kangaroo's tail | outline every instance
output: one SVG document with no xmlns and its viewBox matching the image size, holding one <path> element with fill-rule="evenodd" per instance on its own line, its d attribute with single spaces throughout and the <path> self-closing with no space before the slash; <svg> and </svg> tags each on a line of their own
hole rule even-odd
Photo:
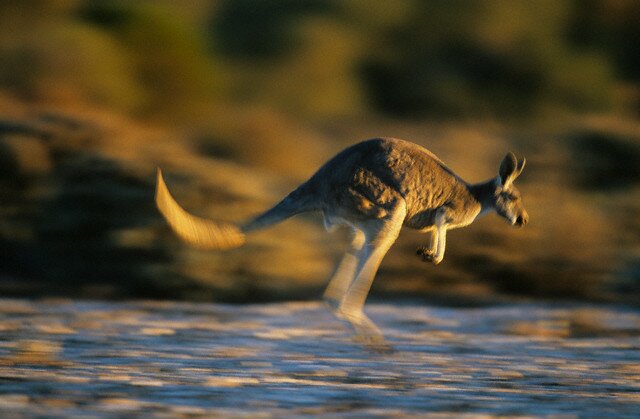
<svg viewBox="0 0 640 419">
<path fill-rule="evenodd" d="M 314 189 L 309 182 L 305 182 L 289 194 L 281 201 L 273 207 L 245 224 L 241 228 L 241 232 L 246 233 L 255 230 L 265 228 L 285 220 L 297 214 L 309 211 L 320 209 L 319 205 L 317 204 L 313 190 Z"/>
<path fill-rule="evenodd" d="M 159 210 L 175 233 L 184 241 L 196 247 L 211 249 L 228 249 L 238 247 L 244 244 L 245 240 L 245 236 L 238 226 L 227 223 L 223 223 L 201 218 L 188 213 L 180 206 L 170 194 L 162 176 L 160 169 L 157 170 L 157 185 L 155 197 L 155 201 Z"/>
</svg>

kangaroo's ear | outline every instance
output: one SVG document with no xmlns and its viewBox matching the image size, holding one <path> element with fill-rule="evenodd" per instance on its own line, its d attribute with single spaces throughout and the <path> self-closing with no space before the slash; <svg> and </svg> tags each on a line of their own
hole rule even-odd
<svg viewBox="0 0 640 419">
<path fill-rule="evenodd" d="M 509 151 L 502 161 L 499 170 L 499 175 L 503 186 L 508 186 L 518 175 L 519 165 L 515 155 Z M 524 166 L 524 160 L 522 163 L 522 169 Z"/>
<path fill-rule="evenodd" d="M 526 158 L 523 157 L 522 159 L 518 161 L 516 173 L 517 173 L 514 179 L 518 177 L 522 172 L 525 166 L 526 162 Z"/>
</svg>

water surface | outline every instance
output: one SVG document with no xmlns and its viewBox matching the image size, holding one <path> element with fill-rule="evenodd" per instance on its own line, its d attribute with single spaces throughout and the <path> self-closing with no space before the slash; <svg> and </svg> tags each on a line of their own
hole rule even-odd
<svg viewBox="0 0 640 419">
<path fill-rule="evenodd" d="M 164 302 L 104 302 L 1 299 L 0 304 L 0 414 L 79 416 L 144 415 L 306 415 L 408 415 L 432 412 L 456 415 L 463 412 L 502 415 L 640 416 L 640 311 L 629 308 L 609 306 L 575 306 L 524 304 L 469 309 L 386 303 L 367 306 L 370 317 L 380 326 L 395 351 L 385 354 L 367 349 L 353 339 L 350 329 L 331 315 L 320 302 L 240 305 Z"/>
</svg>

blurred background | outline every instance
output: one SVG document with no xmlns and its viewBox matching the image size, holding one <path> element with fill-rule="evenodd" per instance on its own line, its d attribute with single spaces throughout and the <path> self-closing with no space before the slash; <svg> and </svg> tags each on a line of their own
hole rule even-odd
<svg viewBox="0 0 640 419">
<path fill-rule="evenodd" d="M 237 223 L 270 207 L 343 147 L 369 137 L 390 136 L 411 140 L 431 149 L 468 182 L 493 178 L 506 151 L 526 156 L 528 164 L 518 183 L 531 219 L 526 229 L 514 230 L 493 214 L 451 234 L 444 263 L 436 267 L 421 262 L 414 251 L 427 237 L 406 230 L 384 261 L 371 294 L 375 299 L 408 297 L 443 303 L 482 303 L 515 298 L 574 299 L 638 304 L 640 289 L 640 2 L 633 0 L 430 0 L 266 0 L 192 1 L 26 0 L 0 2 L 0 295 L 63 296 L 90 298 L 164 298 L 207 301 L 244 302 L 319 298 L 334 265 L 346 246 L 347 232 L 325 233 L 317 213 L 300 216 L 250 237 L 246 246 L 225 253 L 188 249 L 172 234 L 154 207 L 155 167 L 162 166 L 170 189 L 185 208 L 198 215 Z"/>
</svg>

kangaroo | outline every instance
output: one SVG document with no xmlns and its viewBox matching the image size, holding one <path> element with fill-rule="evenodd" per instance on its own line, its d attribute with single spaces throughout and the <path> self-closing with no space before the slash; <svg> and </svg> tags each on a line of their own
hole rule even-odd
<svg viewBox="0 0 640 419">
<path fill-rule="evenodd" d="M 514 182 L 525 166 L 525 159 L 518 160 L 510 151 L 503 159 L 496 177 L 484 182 L 469 184 L 458 176 L 430 151 L 414 143 L 394 138 L 377 138 L 358 143 L 343 150 L 322 166 L 318 171 L 271 209 L 240 226 L 200 218 L 188 213 L 172 198 L 158 169 L 157 180 L 156 203 L 160 211 L 176 234 L 186 242 L 201 248 L 226 249 L 242 246 L 246 233 L 276 224 L 297 214 L 309 211 L 320 211 L 323 215 L 327 231 L 340 224 L 352 228 L 353 236 L 350 247 L 338 265 L 324 293 L 324 298 L 336 316 L 349 322 L 358 336 L 370 343 L 384 343 L 382 333 L 363 311 L 364 304 L 381 261 L 397 238 L 402 226 L 430 233 L 429 245 L 418 247 L 417 254 L 425 261 L 438 265 L 444 259 L 447 230 L 467 226 L 484 214 L 494 211 L 513 225 L 525 226 L 529 218 Z"/>
</svg>

